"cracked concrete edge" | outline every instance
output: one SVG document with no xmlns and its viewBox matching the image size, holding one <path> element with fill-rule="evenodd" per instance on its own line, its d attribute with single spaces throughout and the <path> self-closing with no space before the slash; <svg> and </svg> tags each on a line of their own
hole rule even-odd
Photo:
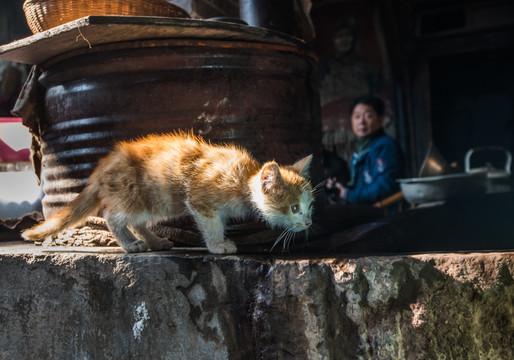
<svg viewBox="0 0 514 360">
<path fill-rule="evenodd" d="M 306 258 L 239 256 L 213 256 L 200 249 L 184 249 L 160 253 L 126 254 L 117 248 L 63 249 L 57 251 L 21 244 L 7 249 L 0 245 L 0 268 L 5 275 L 0 281 L 0 320 L 8 325 L 0 337 L 0 357 L 16 354 L 40 354 L 41 358 L 73 355 L 77 358 L 99 358 L 115 359 L 131 356 L 143 358 L 176 358 L 181 356 L 210 359 L 228 359 L 250 357 L 286 359 L 402 358 L 409 359 L 437 358 L 443 355 L 456 358 L 476 353 L 489 358 L 512 358 L 514 350 L 510 347 L 514 326 L 512 317 L 514 298 L 514 252 L 451 254 L 426 254 L 397 256 Z"/>
</svg>

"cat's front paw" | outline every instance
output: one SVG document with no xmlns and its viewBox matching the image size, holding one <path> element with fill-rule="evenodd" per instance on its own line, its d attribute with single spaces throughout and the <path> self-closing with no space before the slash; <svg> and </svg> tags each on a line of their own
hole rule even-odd
<svg viewBox="0 0 514 360">
<path fill-rule="evenodd" d="M 223 240 L 225 241 L 215 242 L 211 242 L 207 244 L 207 247 L 210 253 L 217 254 L 233 254 L 237 252 L 237 247 L 235 243 L 229 240 Z"/>
<path fill-rule="evenodd" d="M 147 244 L 142 241 L 138 240 L 131 243 L 127 244 L 124 245 L 123 248 L 126 252 L 131 253 L 143 252 L 148 250 L 148 248 Z"/>
</svg>

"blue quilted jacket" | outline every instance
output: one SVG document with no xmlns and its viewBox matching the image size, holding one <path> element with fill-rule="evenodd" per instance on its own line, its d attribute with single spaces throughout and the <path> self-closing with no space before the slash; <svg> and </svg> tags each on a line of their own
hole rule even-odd
<svg viewBox="0 0 514 360">
<path fill-rule="evenodd" d="M 350 203 L 371 204 L 383 199 L 399 191 L 399 186 L 395 180 L 404 176 L 404 160 L 402 152 L 395 140 L 380 130 L 381 134 L 371 141 L 359 154 L 353 153 L 351 164 L 351 178 L 350 182 L 354 185 L 348 188 L 345 194 L 345 200 Z"/>
</svg>

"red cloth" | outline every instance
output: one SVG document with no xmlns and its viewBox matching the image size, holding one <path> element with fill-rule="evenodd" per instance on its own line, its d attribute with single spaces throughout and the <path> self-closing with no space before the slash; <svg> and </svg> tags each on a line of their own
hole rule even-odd
<svg viewBox="0 0 514 360">
<path fill-rule="evenodd" d="M 16 151 L 9 146 L 3 141 L 0 138 L 0 162 L 13 162 L 30 161 L 30 150 L 26 148 L 27 149 L 23 149 Z"/>
</svg>

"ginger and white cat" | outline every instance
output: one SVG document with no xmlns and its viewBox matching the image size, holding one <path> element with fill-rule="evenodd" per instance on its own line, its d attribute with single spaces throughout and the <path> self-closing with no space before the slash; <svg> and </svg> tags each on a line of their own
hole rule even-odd
<svg viewBox="0 0 514 360">
<path fill-rule="evenodd" d="M 164 250 L 172 248 L 172 241 L 158 237 L 148 230 L 147 223 L 164 218 L 189 214 L 194 218 L 209 251 L 216 254 L 234 254 L 238 247 L 224 236 L 226 219 L 233 217 L 243 218 L 254 215 L 261 218 L 271 226 L 287 229 L 285 233 L 299 232 L 307 229 L 312 225 L 313 190 L 307 176 L 312 156 L 308 156 L 291 166 L 280 166 L 273 161 L 261 164 L 254 159 L 244 149 L 231 145 L 217 145 L 211 144 L 196 136 L 180 132 L 166 135 L 151 135 L 136 141 L 119 143 L 111 153 L 101 160 L 89 179 L 87 186 L 71 203 L 44 222 L 22 233 L 25 240 L 40 240 L 58 233 L 85 220 L 87 216 L 95 215 L 101 208 L 109 228 L 123 249 L 128 252 L 140 252 L 148 250 Z"/>
</svg>

